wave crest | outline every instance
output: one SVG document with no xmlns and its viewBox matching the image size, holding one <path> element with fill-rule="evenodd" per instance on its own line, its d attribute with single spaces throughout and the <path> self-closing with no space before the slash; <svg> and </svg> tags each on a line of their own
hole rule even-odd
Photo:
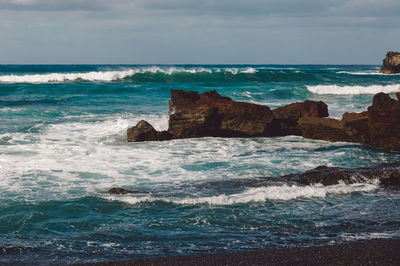
<svg viewBox="0 0 400 266">
<path fill-rule="evenodd" d="M 0 76 L 0 83 L 61 83 L 70 81 L 77 81 L 79 80 L 99 82 L 109 82 L 123 79 L 138 74 L 144 74 L 146 73 L 155 74 L 159 73 L 167 75 L 172 75 L 178 73 L 187 73 L 191 74 L 204 73 L 212 74 L 221 72 L 228 73 L 235 75 L 242 73 L 243 74 L 253 74 L 259 72 L 255 69 L 250 67 L 243 69 L 234 68 L 210 69 L 202 67 L 194 68 L 162 67 L 155 66 L 151 67 L 146 67 L 112 71 L 96 71 L 77 73 L 57 73 L 35 74 L 15 75 L 13 74 Z"/>
<path fill-rule="evenodd" d="M 161 201 L 181 205 L 196 205 L 200 204 L 217 205 L 225 205 L 242 204 L 254 202 L 264 202 L 270 200 L 281 200 L 285 201 L 300 198 L 324 198 L 329 194 L 348 194 L 354 192 L 363 192 L 375 190 L 378 186 L 376 183 L 359 183 L 348 185 L 341 183 L 337 185 L 325 186 L 319 184 L 308 186 L 287 185 L 262 187 L 247 189 L 241 193 L 228 195 L 223 194 L 221 195 L 205 197 L 189 197 L 185 198 L 163 197 L 159 197 L 151 195 L 139 196 L 135 195 L 119 196 L 106 196 L 105 198 L 109 200 L 115 200 L 124 202 L 130 204 L 135 204 L 143 202 L 150 202 Z"/>
</svg>

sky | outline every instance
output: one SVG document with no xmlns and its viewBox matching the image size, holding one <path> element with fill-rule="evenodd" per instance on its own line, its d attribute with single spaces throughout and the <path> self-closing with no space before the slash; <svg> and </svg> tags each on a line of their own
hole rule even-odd
<svg viewBox="0 0 400 266">
<path fill-rule="evenodd" d="M 0 64 L 377 64 L 381 64 L 386 52 L 391 50 L 400 51 L 400 0 L 130 0 L 0 0 Z"/>
</svg>

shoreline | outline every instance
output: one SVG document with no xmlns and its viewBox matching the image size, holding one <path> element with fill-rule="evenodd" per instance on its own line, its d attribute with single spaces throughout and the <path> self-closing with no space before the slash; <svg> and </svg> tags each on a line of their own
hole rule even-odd
<svg viewBox="0 0 400 266">
<path fill-rule="evenodd" d="M 72 264 L 76 266 L 80 265 L 91 266 L 104 266 L 145 265 L 242 265 L 399 265 L 400 239 L 381 239 L 379 240 L 372 240 L 342 244 L 323 246 L 283 248 L 277 249 L 265 249 L 249 252 L 241 252 L 210 254 L 200 254 L 153 258 L 136 260 L 79 264 Z"/>
</svg>

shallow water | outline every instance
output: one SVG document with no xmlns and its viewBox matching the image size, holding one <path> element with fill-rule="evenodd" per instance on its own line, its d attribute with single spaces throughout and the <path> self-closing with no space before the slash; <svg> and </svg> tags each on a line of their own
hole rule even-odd
<svg viewBox="0 0 400 266">
<path fill-rule="evenodd" d="M 235 100 L 264 104 L 274 108 L 296 101 L 321 100 L 328 104 L 330 116 L 340 118 L 344 112 L 363 111 L 370 105 L 374 93 L 381 91 L 393 93 L 400 89 L 400 75 L 378 75 L 378 66 L 281 66 L 277 65 L 247 66 L 243 65 L 121 66 L 42 66 L 0 66 L 0 247 L 0 263 L 19 262 L 31 264 L 77 263 L 185 254 L 251 250 L 261 248 L 331 244 L 375 238 L 400 238 L 400 198 L 398 190 L 384 189 L 375 183 L 325 187 L 317 185 L 303 187 L 259 182 L 262 176 L 278 177 L 285 174 L 304 171 L 320 165 L 351 167 L 366 166 L 377 163 L 399 161 L 400 153 L 380 150 L 357 144 L 316 141 L 294 136 L 271 138 L 208 138 L 177 140 L 161 142 L 126 143 L 126 129 L 144 118 L 160 130 L 168 127 L 168 104 L 170 88 L 201 91 L 214 90 Z M 145 195 L 110 196 L 104 192 L 115 186 L 151 192 Z"/>
</svg>

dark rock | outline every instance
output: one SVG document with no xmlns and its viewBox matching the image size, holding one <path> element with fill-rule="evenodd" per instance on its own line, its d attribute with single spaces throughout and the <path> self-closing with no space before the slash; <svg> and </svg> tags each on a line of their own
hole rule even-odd
<svg viewBox="0 0 400 266">
<path fill-rule="evenodd" d="M 383 61 L 383 65 L 381 68 L 381 72 L 387 74 L 391 74 L 400 73 L 400 52 L 387 52 L 385 59 Z"/>
<path fill-rule="evenodd" d="M 171 99 L 169 103 L 169 133 L 175 138 L 183 138 L 213 136 L 230 137 L 264 136 L 268 135 L 268 127 L 273 119 L 272 111 L 266 106 L 248 103 L 232 101 L 230 98 L 224 97 L 213 91 L 200 94 L 192 91 L 188 92 L 177 90 L 171 90 Z"/>
<path fill-rule="evenodd" d="M 154 129 L 152 125 L 147 122 L 147 121 L 142 120 L 137 123 L 137 125 L 127 130 L 127 141 L 130 142 L 151 141 L 167 140 L 172 138 L 171 137 L 167 131 L 161 131 L 161 132 Z"/>
<path fill-rule="evenodd" d="M 400 162 L 396 163 L 387 163 L 375 165 L 370 167 L 350 168 L 332 167 L 320 166 L 311 170 L 301 173 L 291 174 L 280 177 L 283 179 L 297 182 L 304 185 L 309 185 L 319 183 L 326 186 L 339 184 L 340 180 L 346 184 L 372 182 L 375 180 L 379 180 L 381 185 L 392 186 L 400 186 Z"/>
<path fill-rule="evenodd" d="M 148 194 L 148 192 L 138 191 L 131 190 L 127 190 L 122 188 L 112 188 L 106 192 L 109 194 L 113 194 L 115 195 L 124 194 Z"/>
<path fill-rule="evenodd" d="M 368 109 L 368 124 L 370 137 L 369 144 L 377 147 L 389 149 L 393 149 L 400 150 L 400 102 L 389 97 L 389 95 L 384 93 L 379 93 L 374 96 L 372 105 Z"/>
<path fill-rule="evenodd" d="M 289 104 L 289 105 L 272 110 L 274 119 L 274 130 L 273 135 L 278 135 L 282 136 L 289 135 L 302 135 L 301 131 L 298 125 L 298 120 L 303 117 L 328 117 L 328 107 L 324 102 L 320 101 L 319 102 L 306 100 L 305 102 L 300 102 Z"/>
</svg>

